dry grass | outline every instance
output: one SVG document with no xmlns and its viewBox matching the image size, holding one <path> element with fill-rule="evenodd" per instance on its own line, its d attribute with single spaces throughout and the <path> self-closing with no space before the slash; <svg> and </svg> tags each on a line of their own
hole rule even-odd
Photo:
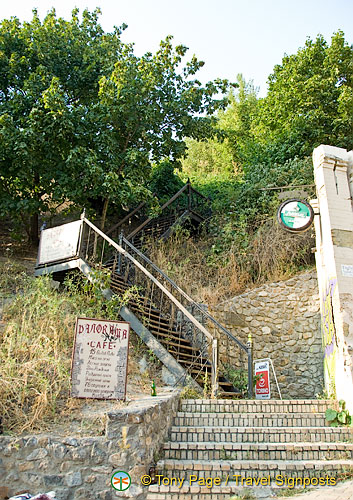
<svg viewBox="0 0 353 500">
<path fill-rule="evenodd" d="M 156 264 L 172 279 L 184 290 L 192 296 L 196 301 L 208 304 L 209 306 L 214 305 L 226 295 L 234 295 L 241 292 L 247 282 L 248 278 L 245 273 L 240 272 L 235 256 L 230 253 L 225 260 L 223 266 L 217 265 L 209 261 L 207 253 L 210 246 L 210 242 L 207 237 L 196 240 L 189 238 L 184 239 L 180 234 L 174 236 L 165 242 L 153 243 L 150 252 L 150 258 Z"/>
<path fill-rule="evenodd" d="M 212 307 L 221 301 L 241 293 L 246 289 L 259 285 L 267 281 L 277 281 L 287 279 L 297 273 L 301 269 L 313 266 L 313 257 L 311 253 L 311 248 L 314 244 L 311 233 L 294 234 L 284 231 L 275 222 L 271 221 L 263 225 L 250 240 L 247 249 L 240 248 L 235 241 L 227 251 L 219 254 L 213 252 L 213 239 L 206 235 L 197 239 L 191 238 L 185 230 L 178 231 L 166 242 L 152 242 L 150 253 L 151 259 L 183 289 L 199 302 L 205 303 Z"/>
<path fill-rule="evenodd" d="M 2 382 L 0 390 L 0 409 L 3 419 L 4 429 L 22 431 L 39 428 L 42 422 L 53 417 L 57 411 L 61 401 L 68 399 L 70 362 L 75 318 L 78 309 L 75 301 L 57 293 L 50 285 L 49 279 L 40 279 L 28 283 L 22 295 L 18 295 L 12 304 L 7 308 L 4 319 L 7 323 L 1 338 L 0 349 L 0 375 Z"/>
<path fill-rule="evenodd" d="M 82 286 L 75 280 L 70 281 L 68 289 L 58 291 L 53 288 L 48 277 L 36 278 L 21 277 L 22 293 L 15 295 L 12 303 L 6 307 L 4 314 L 5 328 L 0 334 L 0 412 L 4 431 L 20 433 L 26 431 L 43 430 L 54 422 L 59 423 L 64 421 L 69 415 L 80 414 L 83 403 L 70 398 L 70 373 L 75 321 L 78 316 L 106 318 L 109 313 L 102 300 L 98 299 L 96 291 L 82 291 Z M 158 363 L 153 362 L 144 377 L 138 376 L 133 377 L 131 371 L 138 371 L 137 358 L 144 353 L 144 347 L 138 343 L 136 337 L 132 334 L 130 342 L 131 346 L 129 358 L 129 382 L 134 384 L 134 392 L 149 392 L 150 379 L 158 368 Z M 9 291 L 9 278 L 3 281 Z"/>
<path fill-rule="evenodd" d="M 313 265 L 314 259 L 310 249 L 316 245 L 311 230 L 303 233 L 294 234 L 281 229 L 277 223 L 271 220 L 264 224 L 257 232 L 251 244 L 249 251 L 248 267 L 252 266 L 253 280 L 256 283 L 261 283 L 265 281 L 274 281 L 286 279 L 297 273 L 299 269 L 308 267 Z"/>
<path fill-rule="evenodd" d="M 20 262 L 6 258 L 0 258 L 0 297 L 8 297 L 20 292 L 25 284 L 27 279 L 28 274 L 28 270 L 26 266 L 21 262 Z"/>
</svg>

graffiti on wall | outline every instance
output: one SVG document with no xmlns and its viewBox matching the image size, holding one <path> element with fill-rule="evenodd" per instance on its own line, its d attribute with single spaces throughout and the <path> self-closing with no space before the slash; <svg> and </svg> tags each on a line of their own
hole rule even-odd
<svg viewBox="0 0 353 500">
<path fill-rule="evenodd" d="M 324 367 L 326 386 L 329 394 L 335 393 L 335 377 L 336 369 L 337 347 L 337 343 L 334 319 L 332 303 L 332 299 L 337 283 L 337 278 L 330 278 L 327 283 L 323 299 L 322 316 L 322 336 L 324 352 Z"/>
</svg>

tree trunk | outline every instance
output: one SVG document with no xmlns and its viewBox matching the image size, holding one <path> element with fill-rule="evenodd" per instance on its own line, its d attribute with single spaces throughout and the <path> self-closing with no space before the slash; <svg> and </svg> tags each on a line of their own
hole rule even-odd
<svg viewBox="0 0 353 500">
<path fill-rule="evenodd" d="M 39 220 L 38 213 L 37 213 L 30 216 L 30 232 L 29 237 L 30 235 L 30 242 L 32 246 L 37 247 L 38 245 L 39 240 L 38 236 L 39 228 Z"/>
<path fill-rule="evenodd" d="M 105 224 L 106 220 L 107 210 L 108 210 L 109 198 L 105 198 L 104 201 L 103 209 L 102 213 L 101 222 L 101 228 L 100 226 L 101 231 L 104 231 Z"/>
</svg>

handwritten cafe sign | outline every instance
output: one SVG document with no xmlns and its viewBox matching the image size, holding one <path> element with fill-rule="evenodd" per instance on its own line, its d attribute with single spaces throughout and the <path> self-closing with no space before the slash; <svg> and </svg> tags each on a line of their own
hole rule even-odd
<svg viewBox="0 0 353 500">
<path fill-rule="evenodd" d="M 128 357 L 130 323 L 124 322 L 83 318 L 77 318 L 75 334 L 75 340 L 72 360 L 71 377 L 72 386 L 71 397 L 82 398 L 105 399 L 125 399 Z"/>
</svg>

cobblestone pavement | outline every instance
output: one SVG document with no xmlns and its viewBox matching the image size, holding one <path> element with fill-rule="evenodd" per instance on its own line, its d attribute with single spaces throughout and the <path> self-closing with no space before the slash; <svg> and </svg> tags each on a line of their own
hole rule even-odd
<svg viewBox="0 0 353 500">
<path fill-rule="evenodd" d="M 295 496 L 290 497 L 290 500 L 353 500 L 353 481 L 346 481 L 335 486 L 319 488 L 313 491 Z"/>
</svg>

